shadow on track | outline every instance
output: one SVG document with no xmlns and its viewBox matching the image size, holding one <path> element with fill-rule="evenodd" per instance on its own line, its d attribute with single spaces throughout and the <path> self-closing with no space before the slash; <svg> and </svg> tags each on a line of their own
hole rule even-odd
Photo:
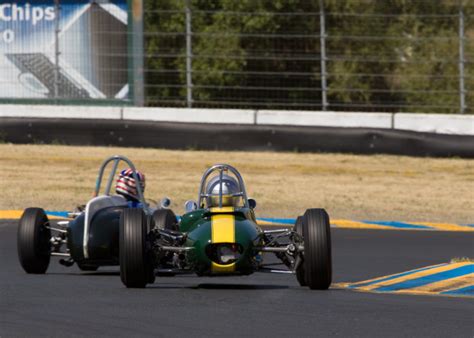
<svg viewBox="0 0 474 338">
<path fill-rule="evenodd" d="M 157 277 L 155 283 L 147 285 L 146 289 L 188 289 L 197 290 L 201 289 L 206 290 L 274 290 L 289 289 L 290 287 L 286 285 L 255 284 L 254 285 L 248 284 L 239 284 L 233 283 L 229 284 L 209 283 L 203 283 L 195 285 L 170 285 L 170 279 L 177 278 L 182 279 L 197 278 L 193 275 L 181 275 L 179 276 L 165 276 Z M 45 275 L 66 276 L 99 277 L 121 276 L 119 271 L 99 271 L 97 272 L 49 272 Z"/>
<path fill-rule="evenodd" d="M 86 277 L 97 276 L 99 277 L 104 276 L 120 276 L 120 272 L 118 271 L 106 271 L 102 272 L 48 272 L 46 275 L 70 276 L 88 276 Z"/>
<path fill-rule="evenodd" d="M 290 286 L 282 285 L 256 285 L 234 284 L 216 284 L 207 283 L 201 284 L 190 288 L 195 289 L 200 289 L 223 290 L 265 290 L 286 289 Z"/>
</svg>

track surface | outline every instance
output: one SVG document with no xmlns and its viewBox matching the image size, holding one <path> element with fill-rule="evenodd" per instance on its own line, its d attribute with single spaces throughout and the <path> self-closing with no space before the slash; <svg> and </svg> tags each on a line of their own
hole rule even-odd
<svg viewBox="0 0 474 338">
<path fill-rule="evenodd" d="M 474 303 L 472 299 L 444 297 L 361 293 L 345 290 L 313 291 L 300 287 L 292 275 L 256 274 L 247 277 L 199 278 L 191 276 L 158 278 L 155 284 L 145 289 L 137 290 L 127 289 L 121 284 L 117 268 L 107 268 L 95 273 L 81 273 L 76 267 L 64 268 L 53 260 L 47 275 L 28 275 L 23 272 L 17 260 L 16 247 L 16 221 L 0 221 L 0 337 L 31 336 L 224 336 L 274 336 L 278 337 L 313 336 L 351 336 L 398 337 L 402 336 L 457 337 L 472 337 L 474 332 Z M 474 234 L 469 233 L 332 229 L 333 247 L 334 282 L 353 282 L 448 261 L 454 257 L 474 257 Z"/>
</svg>

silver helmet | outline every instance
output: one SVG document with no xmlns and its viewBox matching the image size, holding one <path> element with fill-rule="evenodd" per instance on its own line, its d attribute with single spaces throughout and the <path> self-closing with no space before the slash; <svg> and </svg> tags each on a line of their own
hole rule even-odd
<svg viewBox="0 0 474 338">
<path fill-rule="evenodd" d="M 207 198 L 207 203 L 208 207 L 217 207 L 219 206 L 221 183 L 222 182 L 222 206 L 238 206 L 241 200 L 241 194 L 239 194 L 241 191 L 238 184 L 237 180 L 230 176 L 223 173 L 221 182 L 221 175 L 214 176 L 207 184 L 206 190 Z"/>
</svg>

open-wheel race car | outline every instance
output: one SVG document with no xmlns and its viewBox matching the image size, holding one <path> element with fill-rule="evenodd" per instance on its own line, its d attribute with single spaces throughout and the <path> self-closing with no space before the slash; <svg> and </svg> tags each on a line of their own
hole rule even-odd
<svg viewBox="0 0 474 338">
<path fill-rule="evenodd" d="M 122 213 L 129 209 L 139 211 L 151 219 L 154 227 L 166 223 L 172 230 L 176 225 L 176 217 L 171 210 L 166 209 L 169 199 L 163 199 L 161 207 L 152 209 L 144 198 L 145 179 L 143 174 L 136 170 L 134 165 L 128 158 L 117 155 L 105 160 L 100 167 L 95 188 L 94 197 L 82 206 L 67 215 L 73 220 L 68 221 L 50 222 L 44 210 L 40 208 L 26 208 L 20 220 L 17 235 L 18 256 L 23 269 L 28 273 L 42 274 L 47 271 L 51 256 L 60 256 L 60 264 L 71 267 L 75 262 L 82 271 L 96 271 L 100 266 L 119 265 L 119 225 Z M 104 191 L 100 193 L 104 173 L 111 163 L 112 167 Z M 118 166 L 122 161 L 129 167 L 119 173 L 116 183 L 115 176 Z M 116 195 L 111 194 L 111 189 L 114 182 Z"/>
<path fill-rule="evenodd" d="M 191 201 L 185 203 L 186 212 L 181 218 L 178 224 L 165 224 L 161 227 L 150 227 L 151 220 L 142 209 L 125 209 L 121 216 L 120 227 L 120 273 L 122 282 L 129 288 L 142 288 L 155 281 L 155 276 L 174 275 L 184 273 L 194 273 L 200 276 L 223 276 L 248 275 L 257 272 L 284 273 L 295 274 L 300 284 L 313 289 L 328 289 L 331 283 L 332 275 L 331 246 L 329 216 L 324 209 L 307 209 L 303 216 L 298 217 L 293 229 L 281 229 L 263 230 L 257 223 L 254 211 L 256 204 L 255 200 L 248 198 L 243 180 L 239 172 L 232 166 L 225 164 L 217 164 L 206 170 L 202 178 L 197 202 Z M 274 254 L 283 268 L 275 269 L 275 262 L 265 263 L 266 254 Z"/>
</svg>

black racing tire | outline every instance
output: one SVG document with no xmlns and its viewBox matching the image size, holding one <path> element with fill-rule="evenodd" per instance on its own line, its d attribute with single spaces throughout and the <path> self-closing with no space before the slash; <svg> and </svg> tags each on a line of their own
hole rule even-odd
<svg viewBox="0 0 474 338">
<path fill-rule="evenodd" d="M 46 226 L 49 221 L 43 209 L 37 208 L 26 208 L 19 222 L 17 237 L 17 245 L 18 255 L 21 265 L 26 272 L 32 274 L 43 274 L 47 271 L 50 261 L 51 243 L 50 245 L 51 231 Z"/>
<path fill-rule="evenodd" d="M 119 244 L 120 274 L 123 284 L 128 288 L 144 288 L 146 284 L 153 281 L 153 271 L 149 256 L 146 247 L 147 225 L 146 217 L 142 209 L 134 208 L 124 209 L 120 219 L 120 240 Z"/>
<path fill-rule="evenodd" d="M 330 225 L 329 216 L 324 209 L 307 209 L 303 217 L 304 252 L 304 258 L 305 282 L 310 289 L 325 290 L 329 288 L 332 280 L 332 267 L 331 246 Z"/>
<path fill-rule="evenodd" d="M 301 286 L 307 286 L 305 278 L 304 260 L 304 256 L 302 255 L 300 256 L 303 260 L 299 266 L 296 270 L 296 277 L 298 281 Z M 303 216 L 298 216 L 295 223 L 294 230 L 296 233 L 303 237 Z"/>
<path fill-rule="evenodd" d="M 157 209 L 153 214 L 153 220 L 156 228 L 170 230 L 175 231 L 179 231 L 178 223 L 177 218 L 173 211 L 169 209 Z"/>
<path fill-rule="evenodd" d="M 76 262 L 78 267 L 81 271 L 90 272 L 97 271 L 99 267 L 100 266 L 87 264 Z"/>
</svg>

